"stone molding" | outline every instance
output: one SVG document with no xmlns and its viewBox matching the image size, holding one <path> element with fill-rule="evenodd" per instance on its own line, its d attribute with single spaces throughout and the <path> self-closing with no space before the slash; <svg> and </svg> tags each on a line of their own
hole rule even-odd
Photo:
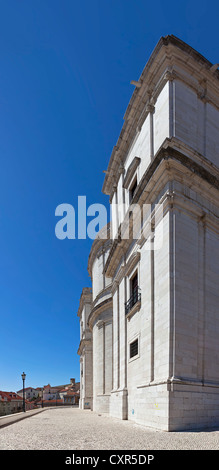
<svg viewBox="0 0 219 470">
<path fill-rule="evenodd" d="M 110 309 L 111 307 L 111 310 L 113 305 L 112 298 L 113 297 L 111 297 L 107 299 L 98 304 L 92 309 L 90 314 L 88 318 L 88 325 L 91 331 L 92 331 L 94 322 L 97 317 L 106 310 Z"/>
<path fill-rule="evenodd" d="M 77 316 L 81 317 L 82 312 L 83 308 L 86 303 L 90 304 L 92 301 L 92 288 L 86 287 L 82 289 L 82 291 L 80 299 L 79 308 L 77 314 Z"/>
<path fill-rule="evenodd" d="M 91 348 L 92 350 L 92 341 L 91 337 L 90 339 L 81 339 L 77 353 L 77 354 L 81 356 L 85 347 L 87 348 L 85 349 L 90 348 Z"/>
<path fill-rule="evenodd" d="M 93 301 L 91 305 L 91 309 L 93 309 L 95 307 L 100 303 L 101 303 L 103 298 L 111 295 L 112 284 L 109 284 L 99 292 Z"/>
<path fill-rule="evenodd" d="M 188 85 L 207 102 L 211 103 L 215 107 L 219 110 L 219 71 L 217 70 L 212 72 L 212 64 L 200 54 L 184 42 L 173 36 L 167 36 L 159 41 L 145 67 L 140 77 L 141 87 L 135 89 L 126 111 L 124 118 L 124 123 L 120 135 L 111 155 L 102 190 L 106 194 L 110 195 L 112 191 L 112 186 L 118 183 L 120 174 L 118 170 L 121 165 L 123 166 L 126 158 L 127 153 L 136 134 L 136 129 L 139 130 L 147 116 L 147 107 L 151 100 L 156 103 L 156 98 L 167 81 L 179 80 Z M 204 89 L 202 83 L 206 83 Z"/>
<path fill-rule="evenodd" d="M 158 194 L 168 181 L 173 181 L 174 178 L 183 180 L 185 177 L 188 181 L 188 173 L 191 182 L 199 181 L 199 188 L 202 181 L 201 191 L 206 193 L 206 198 L 209 197 L 209 190 L 211 187 L 211 200 L 214 196 L 214 203 L 218 205 L 219 173 L 214 165 L 209 165 L 207 161 L 199 154 L 195 153 L 196 160 L 186 155 L 181 151 L 169 145 L 171 139 L 167 139 L 164 146 L 158 151 L 153 160 L 147 169 L 138 185 L 133 199 L 131 204 L 139 204 L 141 207 L 144 203 L 151 204 L 155 201 Z M 105 266 L 105 272 L 106 276 L 112 278 L 119 263 L 123 255 L 127 250 L 133 240 L 121 239 L 122 227 L 120 224 L 117 236 L 113 242 Z M 190 199 L 190 203 L 186 209 L 195 212 L 199 218 L 203 214 L 203 208 L 199 208 L 198 204 Z M 174 203 L 177 204 L 175 192 L 171 197 L 168 191 L 160 202 L 164 203 L 166 198 L 166 203 L 170 204 L 170 199 L 175 197 Z M 123 222 L 123 226 L 129 226 L 132 230 L 132 217 L 130 220 L 128 209 Z M 156 182 L 156 194 L 154 190 Z M 139 242 L 140 239 L 135 241 Z M 186 204 L 185 196 L 184 200 Z M 205 184 L 206 190 L 204 188 Z"/>
<path fill-rule="evenodd" d="M 125 178 L 124 177 L 123 187 L 127 189 L 128 188 L 135 173 L 141 161 L 141 160 L 139 157 L 135 156 L 130 165 L 128 169 L 127 170 Z"/>
<path fill-rule="evenodd" d="M 127 320 L 130 321 L 130 320 L 134 314 L 140 310 L 141 308 L 141 300 L 138 300 L 131 309 L 126 316 Z"/>
<path fill-rule="evenodd" d="M 127 261 L 123 260 L 123 262 L 120 267 L 115 277 L 114 278 L 112 286 L 112 294 L 114 294 L 118 286 L 124 277 L 129 275 L 134 268 L 138 263 L 140 261 L 141 255 L 140 251 L 137 248 L 137 251 L 134 251 L 128 259 Z"/>
<path fill-rule="evenodd" d="M 135 387 L 138 389 L 156 386 L 162 385 L 166 384 L 168 388 L 169 392 L 171 389 L 173 392 L 173 386 L 176 385 L 188 385 L 192 387 L 206 387 L 215 388 L 215 389 L 219 388 L 219 382 L 210 381 L 202 380 L 196 380 L 191 378 L 177 377 L 169 377 L 171 378 L 157 380 L 138 385 Z"/>
<path fill-rule="evenodd" d="M 98 234 L 92 245 L 89 256 L 88 261 L 88 272 L 91 277 L 92 277 L 92 268 L 94 261 L 99 255 L 101 253 L 106 251 L 111 244 L 110 235 L 111 230 L 110 229 L 110 221 Z"/>
</svg>

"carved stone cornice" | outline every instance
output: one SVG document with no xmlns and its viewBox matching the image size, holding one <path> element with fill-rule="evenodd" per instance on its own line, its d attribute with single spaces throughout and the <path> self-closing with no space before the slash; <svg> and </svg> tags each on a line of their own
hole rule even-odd
<svg viewBox="0 0 219 470">
<path fill-rule="evenodd" d="M 155 102 L 158 95 L 167 81 L 180 80 L 193 90 L 198 93 L 202 99 L 219 109 L 219 71 L 213 68 L 213 64 L 196 51 L 191 47 L 173 35 L 162 37 L 155 48 L 140 77 L 141 87 L 135 89 L 126 111 L 124 118 L 124 123 L 116 145 L 113 150 L 110 159 L 102 190 L 105 194 L 112 195 L 112 188 L 114 184 L 118 184 L 119 174 L 118 168 L 124 164 L 129 149 L 136 135 L 136 129 L 140 129 L 147 115 L 147 105 L 152 98 Z M 206 82 L 206 91 L 200 90 L 200 82 Z"/>
<path fill-rule="evenodd" d="M 155 112 L 155 108 L 154 104 L 148 103 L 146 106 L 146 112 L 149 113 L 154 113 Z"/>
<path fill-rule="evenodd" d="M 92 288 L 88 287 L 86 287 L 82 289 L 82 291 L 80 299 L 79 308 L 77 314 L 77 316 L 81 316 L 83 308 L 86 303 L 89 303 L 89 305 L 92 301 Z"/>
<path fill-rule="evenodd" d="M 91 330 L 92 330 L 94 321 L 98 318 L 99 315 L 105 311 L 110 309 L 112 310 L 113 303 L 112 300 L 112 295 L 111 297 L 106 299 L 98 304 L 92 309 L 90 314 L 88 318 L 88 325 L 90 329 Z M 110 317 L 111 319 L 111 315 L 110 313 Z"/>
<path fill-rule="evenodd" d="M 88 260 L 88 272 L 91 277 L 92 275 L 92 266 L 95 259 L 102 250 L 106 251 L 111 244 L 110 234 L 111 228 L 111 226 L 110 221 L 98 234 L 93 243 L 90 252 Z"/>
<path fill-rule="evenodd" d="M 193 183 L 193 188 L 195 191 L 195 184 L 199 193 L 201 188 L 201 192 L 205 194 L 206 198 L 209 198 L 209 189 L 211 189 L 211 199 L 218 205 L 219 173 L 218 169 L 197 152 L 192 152 L 190 148 L 187 155 L 178 149 L 171 147 L 171 139 L 167 139 L 166 144 L 157 153 L 140 181 L 131 204 L 137 204 L 141 207 L 145 204 L 151 204 L 156 200 L 157 196 L 169 181 L 176 180 Z M 127 251 L 134 239 L 122 239 L 121 235 L 122 231 L 122 225 L 129 226 L 131 231 L 133 222 L 128 209 L 123 222 L 119 229 L 117 236 L 114 240 L 105 266 L 105 272 L 106 276 L 113 277 L 125 251 Z M 166 195 L 167 200 L 170 202 L 169 195 Z M 196 205 L 193 201 L 193 208 Z M 171 203 L 173 205 L 173 198 Z M 190 199 L 190 205 L 192 202 Z"/>
<path fill-rule="evenodd" d="M 92 345 L 92 340 L 91 338 L 89 339 L 81 339 L 77 353 L 78 355 L 82 355 L 84 348 L 89 347 L 93 346 Z"/>
<path fill-rule="evenodd" d="M 109 296 L 111 296 L 112 284 L 109 284 L 99 292 L 98 293 L 93 301 L 91 305 L 91 310 L 99 303 L 103 301 L 101 300 Z"/>
<path fill-rule="evenodd" d="M 96 325 L 98 328 L 99 329 L 103 328 L 103 327 L 108 325 L 111 324 L 112 324 L 113 318 L 113 316 L 110 316 L 109 318 L 105 320 L 101 320 L 97 321 Z"/>
<path fill-rule="evenodd" d="M 129 275 L 131 271 L 132 271 L 139 261 L 141 257 L 141 255 L 140 251 L 137 250 L 132 253 L 128 259 L 127 262 L 123 262 L 120 267 L 114 279 L 113 278 L 112 290 L 112 294 L 115 292 L 118 286 L 124 277 Z"/>
<path fill-rule="evenodd" d="M 127 170 L 125 178 L 124 177 L 123 187 L 127 189 L 128 188 L 133 177 L 141 161 L 141 160 L 139 157 L 135 156 L 132 161 L 128 169 Z"/>
</svg>

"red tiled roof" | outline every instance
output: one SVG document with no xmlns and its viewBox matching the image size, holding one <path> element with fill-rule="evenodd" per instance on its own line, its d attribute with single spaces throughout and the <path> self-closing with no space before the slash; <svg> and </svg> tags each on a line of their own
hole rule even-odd
<svg viewBox="0 0 219 470">
<path fill-rule="evenodd" d="M 69 386 L 65 388 L 64 388 L 58 392 L 68 392 L 66 393 L 71 392 L 76 392 L 78 391 L 76 387 L 74 386 Z"/>
<path fill-rule="evenodd" d="M 18 393 L 12 392 L 8 392 L 0 391 L 0 396 L 1 394 L 2 399 L 7 398 L 7 401 L 18 400 L 22 401 L 24 399 L 17 394 Z"/>
<path fill-rule="evenodd" d="M 30 389 L 35 390 L 33 387 L 26 387 L 28 388 L 24 388 L 24 391 L 26 391 Z M 21 388 L 18 392 L 17 390 L 17 393 L 22 392 L 23 392 L 23 388 L 22 390 Z"/>
</svg>

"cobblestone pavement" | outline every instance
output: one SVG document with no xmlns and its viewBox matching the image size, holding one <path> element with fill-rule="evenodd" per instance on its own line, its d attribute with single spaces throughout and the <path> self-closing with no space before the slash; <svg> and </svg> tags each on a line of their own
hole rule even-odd
<svg viewBox="0 0 219 470">
<path fill-rule="evenodd" d="M 88 410 L 81 410 L 77 408 L 60 408 L 56 409 L 50 409 L 21 421 L 0 429 L 0 450 L 18 450 L 22 449 L 27 450 L 92 450 L 149 450 L 205 450 L 219 450 L 219 429 L 210 431 L 190 432 L 173 432 L 169 433 L 162 431 L 158 431 L 135 424 L 129 421 L 124 421 L 95 413 Z"/>
</svg>

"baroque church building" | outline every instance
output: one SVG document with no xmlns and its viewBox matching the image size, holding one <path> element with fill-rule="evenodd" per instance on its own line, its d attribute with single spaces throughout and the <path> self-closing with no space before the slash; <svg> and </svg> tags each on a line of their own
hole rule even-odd
<svg viewBox="0 0 219 470">
<path fill-rule="evenodd" d="M 80 324 L 80 343 L 79 347 L 81 383 L 80 407 L 123 419 L 166 431 L 185 430 L 219 425 L 219 179 L 219 77 L 218 64 L 214 65 L 187 44 L 172 35 L 160 39 L 137 82 L 132 82 L 135 88 L 124 117 L 124 124 L 111 156 L 103 185 L 103 192 L 110 197 L 112 219 L 93 242 L 88 262 L 88 270 L 92 280 L 92 288 L 83 288 L 78 313 Z"/>
</svg>

